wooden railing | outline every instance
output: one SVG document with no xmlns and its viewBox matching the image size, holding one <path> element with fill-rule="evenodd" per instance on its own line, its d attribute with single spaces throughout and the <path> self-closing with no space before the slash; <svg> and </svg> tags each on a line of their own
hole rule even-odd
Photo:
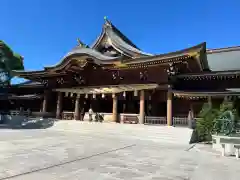
<svg viewBox="0 0 240 180">
<path fill-rule="evenodd" d="M 123 114 L 121 115 L 122 121 L 123 123 L 132 124 L 138 124 L 139 121 L 138 116 L 137 114 Z"/>
<path fill-rule="evenodd" d="M 24 111 L 12 110 L 14 111 L 10 111 L 10 115 L 13 116 L 21 115 L 25 116 L 29 116 L 30 114 L 30 112 L 28 111 Z"/>
<path fill-rule="evenodd" d="M 167 124 L 167 118 L 166 117 L 154 116 L 145 116 L 144 124 L 154 124 L 152 125 L 156 124 L 165 125 Z"/>
<path fill-rule="evenodd" d="M 144 124 L 160 125 L 166 125 L 167 123 L 167 119 L 166 117 L 154 116 L 145 116 L 145 119 Z M 186 117 L 173 117 L 173 126 L 188 126 L 188 118 Z"/>
<path fill-rule="evenodd" d="M 64 111 L 62 113 L 62 119 L 67 120 L 73 120 L 74 118 L 74 112 Z"/>
<path fill-rule="evenodd" d="M 189 122 L 188 121 L 188 117 L 173 117 L 173 126 L 188 126 Z"/>
<path fill-rule="evenodd" d="M 8 115 L 14 116 L 23 115 L 21 116 L 34 117 L 42 117 L 53 118 L 55 117 L 55 113 L 51 112 L 45 112 L 29 111 L 25 111 L 13 110 L 11 111 L 10 111 Z"/>
<path fill-rule="evenodd" d="M 144 123 L 144 124 L 159 125 L 166 125 L 167 123 L 167 118 L 163 116 L 145 116 Z M 124 123 L 136 124 L 139 123 L 139 115 L 137 114 L 120 114 L 121 122 Z M 188 126 L 188 118 L 186 117 L 173 117 L 173 126 Z M 62 119 L 67 120 L 73 120 L 74 118 L 74 112 L 67 111 L 63 111 L 65 112 L 62 112 Z M 88 113 L 86 113 L 85 116 L 84 120 L 87 121 L 88 121 Z M 112 113 L 108 113 L 106 114 L 110 114 Z"/>
</svg>

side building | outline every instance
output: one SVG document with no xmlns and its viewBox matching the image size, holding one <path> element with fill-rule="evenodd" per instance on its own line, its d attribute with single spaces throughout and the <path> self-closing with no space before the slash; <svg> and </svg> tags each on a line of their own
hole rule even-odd
<svg viewBox="0 0 240 180">
<path fill-rule="evenodd" d="M 109 21 L 105 20 L 101 34 L 91 46 L 86 45 L 79 40 L 77 46 L 65 56 L 62 59 L 58 64 L 50 67 L 44 67 L 44 70 L 36 71 L 14 71 L 14 75 L 36 82 L 40 82 L 44 89 L 42 108 L 42 112 L 56 112 L 56 118 L 69 119 L 82 119 L 81 115 L 91 107 L 94 112 L 100 112 L 105 114 L 104 118 L 106 121 L 123 122 L 154 123 L 171 125 L 181 124 L 186 125 L 189 112 L 198 113 L 201 106 L 209 97 L 217 97 L 216 100 L 221 99 L 227 95 L 235 95 L 239 93 L 227 90 L 230 88 L 238 88 L 240 71 L 234 70 L 230 71 L 226 70 L 211 70 L 212 66 L 208 61 L 208 55 L 216 53 L 222 50 L 212 50 L 212 52 L 206 50 L 206 43 L 204 42 L 193 47 L 165 54 L 155 55 L 143 52 L 124 35 Z M 240 49 L 236 47 L 236 52 Z"/>
</svg>

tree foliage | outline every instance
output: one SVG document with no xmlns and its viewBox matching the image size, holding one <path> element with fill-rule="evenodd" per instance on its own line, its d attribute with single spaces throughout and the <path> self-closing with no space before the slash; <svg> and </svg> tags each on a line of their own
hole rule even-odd
<svg viewBox="0 0 240 180">
<path fill-rule="evenodd" d="M 207 103 L 205 103 L 202 108 L 198 116 L 199 117 L 197 121 L 196 126 L 198 136 L 198 140 L 201 141 L 210 141 L 211 139 L 211 135 L 213 127 L 214 121 L 214 120 L 218 115 L 219 112 L 218 109 L 213 108 L 211 104 Z"/>
<path fill-rule="evenodd" d="M 12 77 L 11 72 L 13 70 L 23 70 L 24 68 L 23 61 L 23 57 L 20 55 L 12 51 L 12 50 L 4 41 L 0 40 L 0 77 L 0 84 L 5 84 L 6 82 L 9 83 Z"/>
<path fill-rule="evenodd" d="M 202 108 L 198 116 L 199 118 L 197 122 L 196 128 L 198 136 L 198 140 L 201 141 L 209 141 L 211 140 L 211 136 L 213 133 L 226 132 L 226 134 L 234 133 L 232 129 L 236 128 L 235 127 L 235 123 L 236 124 L 239 118 L 238 114 L 236 110 L 234 101 L 231 101 L 227 99 L 225 99 L 220 106 L 220 108 L 218 104 L 213 105 L 209 103 L 205 103 Z M 228 125 L 229 126 L 224 126 L 223 122 L 224 124 L 228 121 L 233 123 L 230 123 L 230 127 L 228 122 Z"/>
<path fill-rule="evenodd" d="M 239 118 L 239 116 L 235 106 L 236 103 L 232 101 L 225 100 L 221 105 L 219 110 L 219 114 L 217 118 L 215 118 L 214 122 L 213 133 L 216 134 L 230 135 L 234 133 L 236 133 L 237 125 Z"/>
</svg>

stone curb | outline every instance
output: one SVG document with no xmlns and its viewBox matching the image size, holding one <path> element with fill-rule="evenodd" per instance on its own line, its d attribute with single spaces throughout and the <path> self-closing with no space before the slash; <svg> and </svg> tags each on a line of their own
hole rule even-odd
<svg viewBox="0 0 240 180">
<path fill-rule="evenodd" d="M 220 151 L 219 153 L 217 152 L 213 152 L 203 149 L 197 146 L 200 146 L 198 144 L 194 144 L 196 145 L 192 148 L 195 150 L 199 152 L 201 152 L 213 155 L 220 156 L 218 155 L 222 156 L 221 155 Z"/>
</svg>

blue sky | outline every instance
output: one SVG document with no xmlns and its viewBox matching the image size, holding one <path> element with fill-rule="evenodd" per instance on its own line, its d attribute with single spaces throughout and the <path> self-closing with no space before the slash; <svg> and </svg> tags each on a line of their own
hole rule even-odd
<svg viewBox="0 0 240 180">
<path fill-rule="evenodd" d="M 9 44 L 13 50 L 24 56 L 25 69 L 30 70 L 38 70 L 48 65 L 54 65 L 72 48 L 77 44 L 76 38 L 80 38 L 84 43 L 91 44 L 101 32 L 105 16 L 139 47 L 146 52 L 157 54 L 182 49 L 206 41 L 208 48 L 213 48 L 240 45 L 240 19 L 240 0 L 203 0 L 199 1 L 191 0 L 169 0 L 165 1 L 161 0 L 123 0 L 119 1 L 107 0 L 89 0 L 85 1 L 79 0 L 1 0 L 1 19 L 0 38 Z"/>
</svg>

